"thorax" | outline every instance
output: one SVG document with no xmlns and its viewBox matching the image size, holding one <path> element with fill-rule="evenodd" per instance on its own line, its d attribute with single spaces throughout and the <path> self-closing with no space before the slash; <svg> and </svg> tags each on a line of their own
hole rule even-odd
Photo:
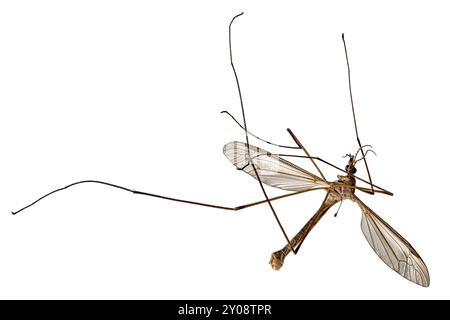
<svg viewBox="0 0 450 320">
<path fill-rule="evenodd" d="M 356 181 L 354 177 L 348 176 L 344 176 L 338 175 L 338 180 L 336 180 L 333 184 L 333 189 L 337 194 L 340 198 L 342 200 L 348 199 L 354 201 L 354 197 Z"/>
</svg>

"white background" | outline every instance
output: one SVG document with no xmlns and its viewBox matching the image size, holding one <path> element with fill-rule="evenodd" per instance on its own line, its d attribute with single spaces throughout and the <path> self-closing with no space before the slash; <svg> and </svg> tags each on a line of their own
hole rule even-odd
<svg viewBox="0 0 450 320">
<path fill-rule="evenodd" d="M 357 298 L 450 298 L 449 283 L 448 145 L 450 54 L 448 9 L 443 1 L 364 1 L 264 2 L 165 1 L 163 5 L 144 1 L 13 1 L 0 4 L 0 134 L 1 138 L 0 177 L 0 298 L 261 298 L 268 299 Z M 342 155 L 356 150 L 349 100 L 344 52 L 340 36 L 345 31 L 350 58 L 355 103 L 362 142 L 372 144 L 379 155 L 368 158 L 374 182 L 393 191 L 395 197 L 359 195 L 364 201 L 412 243 L 429 267 L 432 285 L 426 289 L 411 283 L 391 271 L 373 252 L 359 229 L 360 211 L 352 202 L 344 203 L 336 219 L 331 211 L 311 232 L 297 256 L 289 256 L 280 272 L 273 271 L 268 264 L 270 254 L 286 244 L 267 205 L 235 213 L 181 204 L 140 196 L 97 185 L 81 185 L 57 194 L 14 217 L 10 213 L 52 189 L 80 179 L 99 179 L 136 189 L 176 197 L 233 206 L 263 198 L 256 181 L 234 169 L 222 153 L 222 145 L 233 140 L 244 140 L 243 132 L 219 111 L 227 109 L 240 118 L 238 97 L 228 55 L 228 24 L 232 16 L 242 11 L 246 13 L 233 24 L 235 63 L 240 77 L 250 130 L 274 142 L 292 144 L 285 128 L 291 127 L 311 153 L 344 167 Z M 318 208 L 324 194 L 320 191 L 274 204 L 290 235 L 294 235 Z M 326 168 L 327 179 L 334 180 L 337 172 Z M 361 164 L 358 173 L 366 176 Z M 279 191 L 268 189 L 272 196 Z"/>
</svg>

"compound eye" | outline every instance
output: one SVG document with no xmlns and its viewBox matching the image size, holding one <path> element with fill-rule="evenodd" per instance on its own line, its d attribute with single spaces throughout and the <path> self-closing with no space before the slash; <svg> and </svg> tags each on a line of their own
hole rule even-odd
<svg viewBox="0 0 450 320">
<path fill-rule="evenodd" d="M 350 170 L 348 164 L 345 168 L 345 170 L 351 174 L 355 174 L 357 171 L 358 170 L 354 167 L 353 166 Z"/>
</svg>

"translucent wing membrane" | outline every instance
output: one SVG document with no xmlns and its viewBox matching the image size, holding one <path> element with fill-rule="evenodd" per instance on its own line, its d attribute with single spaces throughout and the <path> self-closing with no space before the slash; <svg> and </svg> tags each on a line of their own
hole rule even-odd
<svg viewBox="0 0 450 320">
<path fill-rule="evenodd" d="M 247 149 L 247 144 L 235 141 L 225 145 L 223 150 L 226 157 L 240 170 L 244 171 L 256 179 L 256 175 L 250 161 L 251 158 L 255 167 L 258 172 L 262 182 L 270 186 L 290 191 L 297 191 L 324 188 L 329 187 L 329 183 L 321 178 L 299 167 L 288 161 L 260 148 L 251 145 Z"/>
<path fill-rule="evenodd" d="M 362 210 L 361 228 L 363 233 L 370 245 L 380 258 L 391 268 L 405 278 L 421 286 L 428 287 L 430 282 L 429 274 L 425 264 L 419 255 L 411 245 L 399 234 L 390 226 L 360 200 L 356 198 L 358 203 Z"/>
</svg>

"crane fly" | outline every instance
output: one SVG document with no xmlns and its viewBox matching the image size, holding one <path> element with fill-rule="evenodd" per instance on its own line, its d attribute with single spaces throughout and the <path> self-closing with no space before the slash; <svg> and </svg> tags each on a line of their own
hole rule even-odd
<svg viewBox="0 0 450 320">
<path fill-rule="evenodd" d="M 393 193 L 374 184 L 371 177 L 366 157 L 369 152 L 373 152 L 370 145 L 362 145 L 359 137 L 353 101 L 350 77 L 350 68 L 344 34 L 342 34 L 348 73 L 348 82 L 354 125 L 358 147 L 355 154 L 347 154 L 348 160 L 344 170 L 337 166 L 319 157 L 311 156 L 292 130 L 286 129 L 297 146 L 290 146 L 272 143 L 255 135 L 248 130 L 239 80 L 234 66 L 231 42 L 231 27 L 235 19 L 244 13 L 240 13 L 231 20 L 228 30 L 229 34 L 229 47 L 230 61 L 235 78 L 239 95 L 243 124 L 239 123 L 228 111 L 222 111 L 231 117 L 245 132 L 246 142 L 230 142 L 224 146 L 223 151 L 228 160 L 239 170 L 244 172 L 257 180 L 264 196 L 263 200 L 234 207 L 225 206 L 176 198 L 135 190 L 107 182 L 96 180 L 86 180 L 78 181 L 61 188 L 53 190 L 21 209 L 11 213 L 16 214 L 35 204 L 45 198 L 55 193 L 76 185 L 86 183 L 94 183 L 108 186 L 141 195 L 149 196 L 177 202 L 231 211 L 238 211 L 265 203 L 268 204 L 287 242 L 282 249 L 272 253 L 270 263 L 273 269 L 278 270 L 283 266 L 285 259 L 289 253 L 297 254 L 302 244 L 309 233 L 330 208 L 336 204 L 348 200 L 356 203 L 362 211 L 361 228 L 366 239 L 376 254 L 392 269 L 408 280 L 425 287 L 429 286 L 430 278 L 426 265 L 412 245 L 364 203 L 360 199 L 355 192 L 359 191 L 373 195 L 379 193 L 393 196 Z M 288 237 L 271 202 L 281 199 L 321 189 L 326 192 L 325 198 L 317 211 L 312 217 L 292 239 Z M 302 150 L 306 155 L 275 154 L 250 144 L 249 135 L 265 143 L 287 149 Z M 337 176 L 337 181 L 328 181 L 318 166 L 319 162 L 332 167 L 344 173 Z M 311 161 L 317 171 L 316 175 L 285 159 L 288 157 L 303 158 Z M 269 186 L 290 192 L 285 194 L 269 198 L 264 186 Z M 363 161 L 368 176 L 368 180 L 356 176 L 356 166 L 359 161 Z M 366 187 L 356 185 L 357 180 L 365 183 Z"/>
</svg>

